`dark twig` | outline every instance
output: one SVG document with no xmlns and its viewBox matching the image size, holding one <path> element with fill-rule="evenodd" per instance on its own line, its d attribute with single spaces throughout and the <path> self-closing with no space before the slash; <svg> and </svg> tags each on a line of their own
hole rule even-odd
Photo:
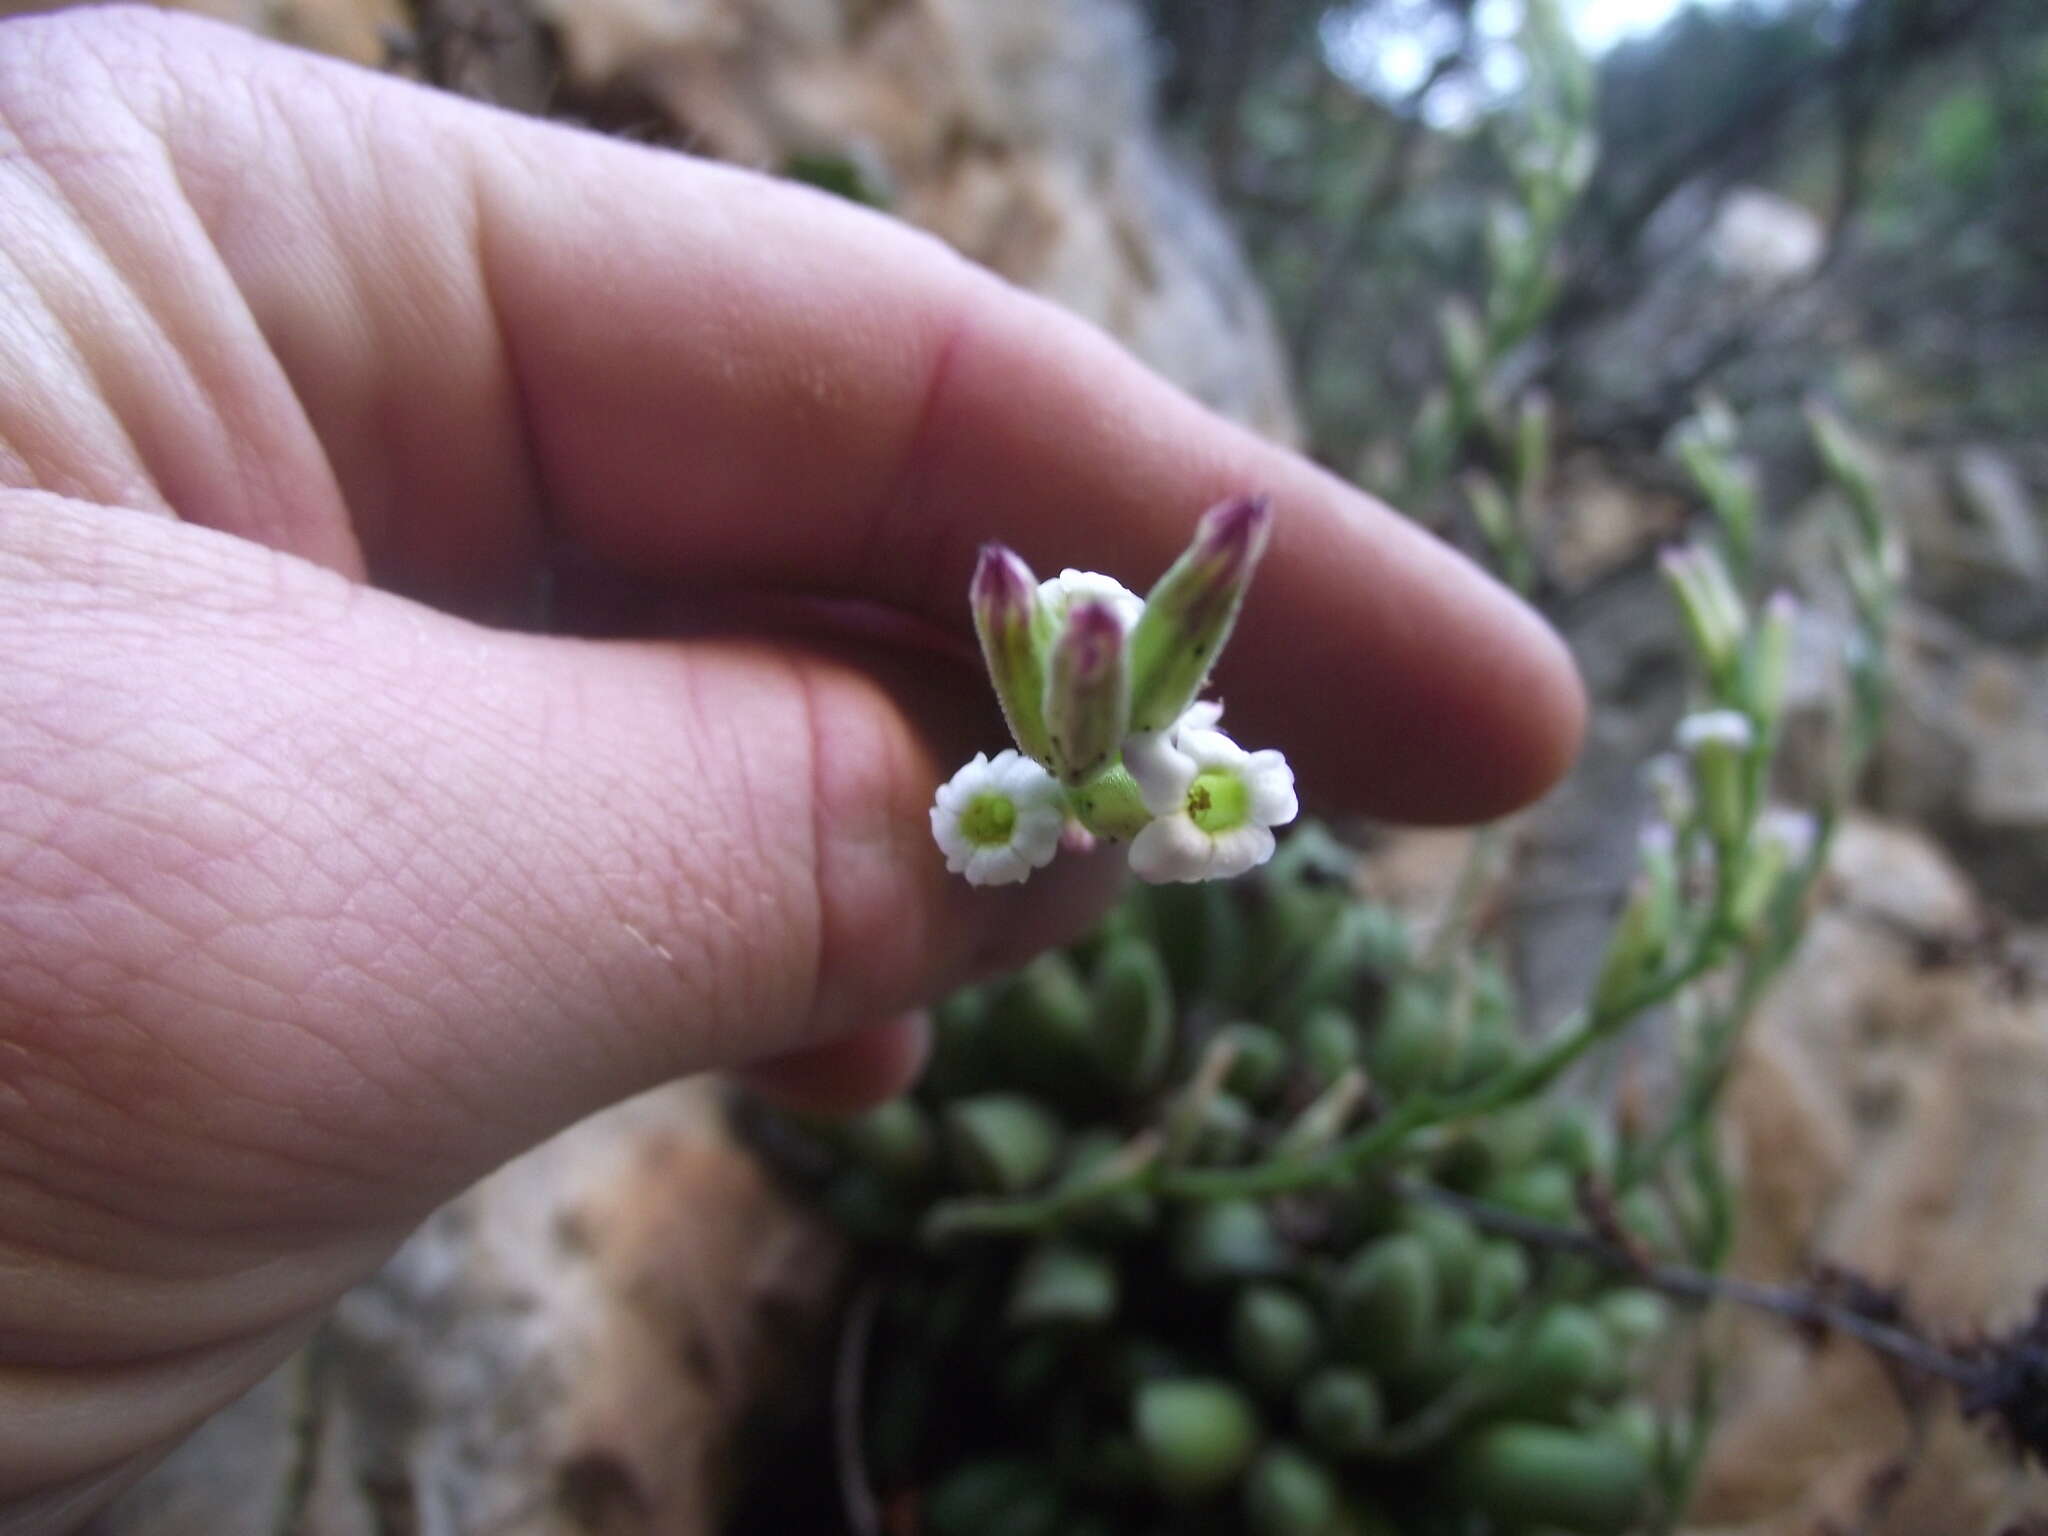
<svg viewBox="0 0 2048 1536">
<path fill-rule="evenodd" d="M 874 1324 L 885 1289 L 880 1277 L 869 1277 L 850 1301 L 840 1334 L 833 1386 L 833 1436 L 835 1467 L 846 1519 L 852 1536 L 884 1536 L 881 1512 L 868 1478 L 863 1443 L 863 1390 Z"/>
<path fill-rule="evenodd" d="M 1987 1376 L 1984 1362 L 1948 1353 L 1904 1328 L 1876 1320 L 1858 1309 L 1806 1288 L 1763 1284 L 1674 1264 L 1649 1262 L 1589 1231 L 1557 1226 L 1418 1180 L 1403 1178 L 1394 1181 L 1404 1194 L 1460 1211 L 1481 1228 L 1532 1246 L 1583 1257 L 1677 1299 L 1701 1306 L 1723 1299 L 1768 1312 L 1815 1332 L 1848 1336 L 1915 1370 L 1967 1389 L 1979 1387 Z"/>
</svg>

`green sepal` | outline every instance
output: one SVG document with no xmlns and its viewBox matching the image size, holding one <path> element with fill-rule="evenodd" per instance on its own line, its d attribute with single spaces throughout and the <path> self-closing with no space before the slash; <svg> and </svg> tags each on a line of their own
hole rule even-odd
<svg viewBox="0 0 2048 1536">
<path fill-rule="evenodd" d="M 1130 639 L 1130 730 L 1163 730 L 1172 725 L 1195 698 L 1228 639 L 1252 575 L 1269 539 L 1272 517 L 1270 501 L 1261 495 L 1228 500 L 1204 514 L 1192 544 L 1148 592 L 1144 609 Z"/>
<path fill-rule="evenodd" d="M 1062 628 L 1053 640 L 1045 672 L 1043 715 L 1054 774 L 1069 788 L 1087 783 L 1113 765 L 1125 735 L 1129 710 L 1130 684 L 1126 638 L 1121 619 L 1107 602 L 1092 599 L 1075 602 L 1068 610 Z"/>
<path fill-rule="evenodd" d="M 984 544 L 970 587 L 970 606 L 985 665 L 1007 725 L 1021 752 L 1050 768 L 1052 761 L 1044 716 L 1045 658 L 1049 638 L 1046 617 L 1037 599 L 1037 579 L 1022 559 L 1000 544 Z"/>
</svg>

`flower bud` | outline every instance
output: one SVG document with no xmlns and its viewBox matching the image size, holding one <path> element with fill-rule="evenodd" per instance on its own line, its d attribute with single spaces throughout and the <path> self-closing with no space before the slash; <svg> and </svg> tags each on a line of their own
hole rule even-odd
<svg viewBox="0 0 2048 1536">
<path fill-rule="evenodd" d="M 1665 752 L 1653 757 L 1643 768 L 1643 781 L 1653 800 L 1664 823 L 1663 836 L 1668 840 L 1691 819 L 1694 807 L 1691 782 L 1683 761 L 1675 753 Z M 1667 848 L 1664 856 L 1670 856 L 1671 850 Z"/>
<path fill-rule="evenodd" d="M 1659 563 L 1679 603 L 1682 616 L 1702 666 L 1718 689 L 1731 677 L 1738 658 L 1748 616 L 1720 559 L 1704 546 L 1665 550 Z"/>
<path fill-rule="evenodd" d="M 1129 730 L 1158 731 L 1174 723 L 1196 696 L 1230 634 L 1249 582 L 1271 534 L 1272 513 L 1270 500 L 1263 495 L 1235 498 L 1204 513 L 1192 544 L 1147 594 L 1144 610 L 1131 639 Z"/>
<path fill-rule="evenodd" d="M 1355 1456 L 1372 1445 L 1385 1428 L 1385 1409 L 1382 1395 L 1372 1376 L 1355 1368 L 1336 1366 L 1321 1368 L 1305 1382 L 1296 1398 L 1297 1415 L 1309 1440 L 1326 1454 L 1339 1459 Z"/>
<path fill-rule="evenodd" d="M 1628 900 L 1608 937 L 1608 951 L 1599 965 L 1599 977 L 1593 981 L 1593 1017 L 1611 1020 L 1627 1012 L 1636 987 L 1656 966 L 1672 936 L 1657 882 L 1643 876 L 1628 890 Z"/>
<path fill-rule="evenodd" d="M 1138 1388 L 1133 1405 L 1133 1425 L 1155 1487 L 1169 1499 L 1188 1502 L 1218 1491 L 1235 1481 L 1252 1459 L 1260 1430 L 1251 1403 L 1231 1384 L 1216 1379 L 1183 1377 L 1154 1380 Z"/>
<path fill-rule="evenodd" d="M 1484 471 L 1474 470 L 1461 477 L 1461 483 L 1474 518 L 1491 558 L 1509 584 L 1519 591 L 1526 592 L 1533 577 L 1529 549 L 1514 508 L 1497 482 Z"/>
<path fill-rule="evenodd" d="M 1882 521 L 1876 471 L 1870 449 L 1831 411 L 1819 405 L 1808 405 L 1806 414 L 1810 437 L 1826 471 L 1848 498 L 1867 541 L 1874 548 L 1880 541 L 1877 535 Z"/>
<path fill-rule="evenodd" d="M 1118 1278 L 1116 1267 L 1100 1252 L 1052 1241 L 1033 1250 L 1020 1267 L 1012 1285 L 1006 1315 L 1011 1324 L 1022 1327 L 1053 1326 L 1092 1326 L 1108 1322 L 1117 1310 Z"/>
<path fill-rule="evenodd" d="M 1091 600 L 1073 604 L 1052 647 L 1045 688 L 1044 719 L 1054 773 L 1068 786 L 1082 784 L 1110 765 L 1123 738 L 1130 699 L 1124 625 L 1108 603 Z"/>
<path fill-rule="evenodd" d="M 1037 598 L 1036 578 L 1022 559 L 1000 544 L 984 544 L 970 586 L 970 605 L 985 664 L 1008 727 L 1021 752 L 1049 767 L 1051 762 L 1043 711 L 1046 627 Z"/>
<path fill-rule="evenodd" d="M 1336 1514 L 1338 1495 L 1337 1483 L 1327 1468 L 1292 1446 L 1278 1443 L 1267 1448 L 1253 1465 L 1245 1483 L 1243 1495 L 1247 1526 L 1254 1536 L 1324 1536 Z"/>
<path fill-rule="evenodd" d="M 1514 487 L 1518 501 L 1526 510 L 1540 493 L 1548 476 L 1552 437 L 1552 411 L 1549 397 L 1541 391 L 1531 390 L 1522 396 L 1517 416 L 1514 461 Z"/>
<path fill-rule="evenodd" d="M 1152 812 L 1146 807 L 1141 790 L 1126 768 L 1114 766 L 1067 792 L 1067 803 L 1073 815 L 1090 836 L 1120 842 L 1130 841 L 1153 820 Z"/>
<path fill-rule="evenodd" d="M 1773 808 L 1760 815 L 1742 864 L 1736 891 L 1730 905 L 1730 922 L 1738 932 L 1749 932 L 1765 919 L 1788 873 L 1808 859 L 1817 833 L 1812 816 L 1784 808 Z"/>
<path fill-rule="evenodd" d="M 1747 691 L 1750 712 L 1768 734 L 1774 729 L 1781 715 L 1798 617 L 1798 604 L 1790 593 L 1776 592 L 1766 603 L 1749 652 Z"/>
<path fill-rule="evenodd" d="M 1681 721 L 1676 732 L 1678 743 L 1691 759 L 1706 827 L 1718 848 L 1731 849 L 1741 842 L 1749 816 L 1746 762 L 1755 745 L 1755 730 L 1750 718 L 1738 711 L 1722 709 L 1694 714 Z"/>
<path fill-rule="evenodd" d="M 1453 396 L 1468 414 L 1481 388 L 1486 361 L 1487 344 L 1482 322 L 1471 306 L 1462 300 L 1454 298 L 1445 303 L 1439 313 L 1439 327 L 1448 378 Z"/>
</svg>

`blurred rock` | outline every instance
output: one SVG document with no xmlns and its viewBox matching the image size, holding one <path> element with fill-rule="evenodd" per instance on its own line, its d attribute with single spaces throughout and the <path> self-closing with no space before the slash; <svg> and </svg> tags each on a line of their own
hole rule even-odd
<svg viewBox="0 0 2048 1536">
<path fill-rule="evenodd" d="M 297 45 L 366 65 L 378 66 L 388 60 L 391 40 L 404 34 L 410 19 L 404 0 L 183 0 L 175 8 L 201 14 Z M 57 9 L 70 0 L 0 0 L 0 17 Z"/>
<path fill-rule="evenodd" d="M 1546 575 L 1568 593 L 1580 592 L 1642 558 L 1680 533 L 1685 523 L 1685 504 L 1676 496 L 1654 492 L 1619 477 L 1596 453 L 1582 452 L 1570 455 L 1560 464 L 1547 496 L 1538 542 Z"/>
<path fill-rule="evenodd" d="M 380 64 L 519 111 L 569 118 L 620 134 L 818 183 L 880 204 L 993 270 L 1103 327 L 1152 367 L 1220 412 L 1285 443 L 1300 440 L 1284 355 L 1268 306 L 1235 240 L 1193 172 L 1170 154 L 1150 118 L 1150 42 L 1136 9 L 1124 0 L 1050 0 L 1023 6 L 963 0 L 549 0 L 353 0 L 181 0 L 183 6 L 358 62 Z"/>
<path fill-rule="evenodd" d="M 2002 644 L 2031 644 L 2048 638 L 2048 543 L 2025 480 L 2010 457 L 1986 447 L 1973 445 L 1949 457 L 1927 453 L 1882 453 L 1880 479 L 1885 509 L 1907 536 L 1914 594 L 1979 637 Z"/>
<path fill-rule="evenodd" d="M 1148 40 L 1135 11 L 1117 0 L 1056 0 L 1012 7 L 965 0 L 686 0 L 658 7 L 643 0 L 535 0 L 560 42 L 571 103 L 633 101 L 651 120 L 647 131 L 719 158 L 857 188 L 981 263 L 1102 326 L 1158 370 L 1219 410 L 1284 441 L 1298 438 L 1282 352 L 1265 303 L 1231 235 L 1190 173 L 1170 158 L 1149 120 Z"/>
<path fill-rule="evenodd" d="M 1736 187 L 1721 198 L 1706 235 L 1705 255 L 1718 273 L 1744 288 L 1770 290 L 1806 278 L 1817 268 L 1826 250 L 1826 233 L 1820 220 L 1798 203 L 1757 187 Z"/>
<path fill-rule="evenodd" d="M 653 1092 L 585 1122 L 505 1167 L 431 1219 L 374 1280 L 349 1293 L 309 1348 L 203 1429 L 95 1525 L 97 1536 L 376 1536 L 402 1530 L 429 1535 L 568 1536 L 572 1533 L 708 1533 L 739 1470 L 738 1432 L 812 1342 L 831 1307 L 840 1261 L 836 1240 L 774 1190 L 754 1160 L 728 1137 L 715 1085 L 705 1080 Z"/>
<path fill-rule="evenodd" d="M 1911 1316 L 1936 1340 L 1960 1341 L 2019 1321 L 2048 1276 L 2048 1116 L 2048 981 L 2027 941 L 1992 924 L 1962 875 L 1927 839 L 1899 827 L 1851 822 L 1839 841 L 1822 904 L 1804 947 L 1753 1024 L 1731 1092 L 1731 1137 L 1744 1173 L 1745 1205 L 1734 1270 L 1762 1281 L 1798 1280 L 1817 1261 L 1844 1265 L 1877 1285 L 1902 1287 Z M 1723 1416 L 1694 1513 L 1695 1536 L 1809 1536 L 1826 1530 L 1890 1536 L 2002 1530 L 2004 1522 L 2048 1511 L 2048 1477 L 2021 1471 L 1979 1428 L 1962 1423 L 1946 1391 L 1931 1392 L 1918 1429 L 1869 1351 L 1843 1340 L 1815 1348 L 1781 1323 L 1748 1313 L 1731 1321 Z"/>
<path fill-rule="evenodd" d="M 1573 335 L 1554 387 L 1560 398 L 1572 401 L 1575 421 L 1593 439 L 1625 436 L 1652 421 L 1665 424 L 1689 407 L 1694 391 L 1711 376 L 1717 388 L 1733 389 L 1738 376 L 1751 386 L 1737 391 L 1739 397 L 1796 398 L 1812 381 L 1786 383 L 1774 370 L 1770 338 L 1813 334 L 1830 310 L 1825 285 L 1807 282 L 1825 255 L 1825 233 L 1818 218 L 1798 204 L 1756 187 L 1694 185 L 1671 196 L 1644 232 L 1646 282 Z M 1747 367 L 1732 376 L 1725 366 L 1736 357 L 1765 364 L 1760 374 Z M 1810 354 L 1776 364 L 1810 372 Z M 1754 388 L 1768 378 L 1774 387 Z"/>
</svg>

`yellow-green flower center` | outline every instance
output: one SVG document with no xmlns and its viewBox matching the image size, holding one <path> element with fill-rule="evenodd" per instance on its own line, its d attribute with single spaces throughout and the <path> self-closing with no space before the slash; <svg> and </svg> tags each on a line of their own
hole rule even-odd
<svg viewBox="0 0 2048 1536">
<path fill-rule="evenodd" d="M 1190 788 L 1187 801 L 1189 817 L 1196 827 L 1211 835 L 1228 831 L 1243 824 L 1249 816 L 1249 791 L 1242 777 L 1233 772 L 1210 770 L 1198 774 Z"/>
<path fill-rule="evenodd" d="M 973 798 L 959 817 L 959 829 L 970 842 L 983 846 L 1006 846 L 1011 841 L 1017 818 L 1015 803 L 1007 796 L 996 793 L 984 793 Z"/>
</svg>

